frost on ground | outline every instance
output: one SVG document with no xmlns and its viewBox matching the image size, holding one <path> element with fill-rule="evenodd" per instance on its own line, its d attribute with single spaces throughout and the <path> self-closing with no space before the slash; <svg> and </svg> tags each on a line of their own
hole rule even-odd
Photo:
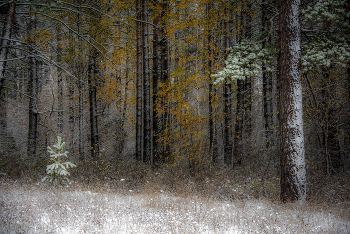
<svg viewBox="0 0 350 234">
<path fill-rule="evenodd" d="M 335 205 L 315 204 L 307 203 L 301 206 L 294 204 L 283 204 L 266 200 L 254 200 L 218 201 L 194 196 L 185 198 L 172 196 L 161 191 L 147 194 L 135 194 L 130 190 L 128 195 L 119 194 L 112 190 L 102 189 L 98 192 L 82 187 L 74 188 L 58 188 L 40 185 L 23 185 L 17 183 L 0 181 L 0 233 L 350 233 L 350 220 L 347 214 L 348 205 L 342 204 Z"/>
</svg>

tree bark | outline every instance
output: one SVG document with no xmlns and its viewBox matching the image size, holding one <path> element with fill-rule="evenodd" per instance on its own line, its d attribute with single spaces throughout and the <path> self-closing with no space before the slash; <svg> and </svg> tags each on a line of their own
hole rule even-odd
<svg viewBox="0 0 350 234">
<path fill-rule="evenodd" d="M 92 51 L 91 60 L 89 66 L 89 77 L 88 81 L 89 85 L 89 92 L 90 114 L 90 135 L 91 156 L 94 162 L 98 160 L 99 152 L 99 143 L 98 126 L 97 105 L 97 98 L 96 100 L 97 92 L 97 80 L 98 70 L 97 57 L 98 53 L 97 51 L 93 49 Z"/>
<path fill-rule="evenodd" d="M 209 86 L 208 93 L 209 115 L 209 154 L 211 158 L 212 164 L 216 164 L 218 160 L 215 145 L 216 143 L 214 139 L 215 137 L 214 112 L 213 108 L 214 94 L 215 90 L 213 85 L 211 76 L 212 72 L 212 51 L 211 46 L 212 40 L 210 26 L 211 28 L 211 17 L 210 10 L 211 12 L 212 3 L 207 3 L 206 7 L 207 27 L 206 31 L 207 35 L 207 66 L 208 72 L 207 70 Z"/>
<path fill-rule="evenodd" d="M 147 164 L 152 164 L 152 145 L 151 118 L 151 111 L 152 105 L 151 107 L 150 85 L 151 85 L 150 80 L 149 52 L 148 33 L 148 27 L 147 23 L 143 23 L 143 35 L 142 33 L 143 39 L 143 74 L 144 78 L 143 83 L 143 90 L 144 104 L 143 102 L 144 114 L 143 118 L 144 120 L 144 124 L 143 128 L 144 135 L 143 139 L 144 143 L 143 162 Z M 143 15 L 142 19 L 144 22 L 148 22 L 148 5 L 147 7 L 148 0 L 142 0 L 142 15 Z"/>
<path fill-rule="evenodd" d="M 232 166 L 232 155 L 233 151 L 232 143 L 233 145 L 232 132 L 232 85 L 230 80 L 225 80 L 224 87 L 223 86 L 224 102 L 224 129 L 223 133 L 224 157 L 224 161 L 225 165 L 230 166 Z M 225 52 L 226 53 L 228 52 L 226 52 L 228 45 L 228 39 L 227 32 L 229 31 L 229 27 L 226 21 L 227 20 L 224 20 L 223 25 L 223 30 L 226 31 L 225 35 L 223 39 L 223 48 Z M 227 10 L 225 9 L 223 14 L 227 14 Z M 225 55 L 225 60 L 227 57 L 225 53 Z"/>
<path fill-rule="evenodd" d="M 325 154 L 326 170 L 327 175 L 333 174 L 342 171 L 344 165 L 342 161 L 340 149 L 340 144 L 338 136 L 339 122 L 338 123 L 337 113 L 336 109 L 333 107 L 332 103 L 333 99 L 331 94 L 336 92 L 331 83 L 329 71 L 329 68 L 322 67 L 323 79 L 321 80 L 322 84 L 321 99 L 320 105 L 321 111 L 323 115 L 323 144 Z"/>
<path fill-rule="evenodd" d="M 264 145 L 264 134 L 265 130 L 264 127 L 263 94 L 263 77 L 264 75 L 263 70 L 261 72 L 252 78 L 252 95 L 251 99 L 252 107 L 251 113 L 252 123 L 252 143 L 253 155 L 259 156 L 263 160 L 265 159 L 263 153 Z M 252 30 L 252 38 L 256 37 L 260 35 L 262 31 L 262 16 L 261 7 L 258 2 L 254 2 L 252 6 L 252 11 L 258 15 L 252 18 L 252 25 L 254 26 L 254 30 Z"/>
<path fill-rule="evenodd" d="M 28 63 L 29 67 L 28 68 L 28 93 L 29 97 L 28 128 L 28 135 L 27 148 L 28 156 L 31 158 L 35 157 L 36 153 L 37 137 L 38 109 L 37 108 L 37 95 L 38 89 L 37 91 L 38 82 L 37 69 L 37 65 L 36 60 L 34 56 L 35 53 L 32 47 L 34 43 L 34 37 L 33 32 L 36 27 L 36 21 L 35 16 L 30 16 L 28 27 L 29 48 L 28 49 L 30 55 Z"/>
<path fill-rule="evenodd" d="M 3 98 L 2 93 L 3 86 L 5 78 L 6 62 L 8 54 L 8 48 L 10 44 L 10 41 L 12 29 L 14 18 L 16 6 L 16 0 L 15 0 L 10 3 L 9 4 L 5 18 L 5 22 L 3 28 L 2 34 L 2 38 L 0 42 L 0 98 Z M 6 144 L 7 138 L 7 108 L 6 103 L 2 100 L 0 100 L 0 146 Z"/>
<path fill-rule="evenodd" d="M 234 146 L 233 163 L 233 167 L 238 164 L 238 165 L 241 164 L 243 156 L 242 141 L 243 135 L 242 130 L 243 132 L 243 122 L 244 114 L 243 116 L 244 102 L 244 81 L 240 80 L 236 80 L 236 102 L 237 100 L 236 109 L 236 115 L 234 131 Z M 237 12 L 237 24 L 236 29 L 237 35 L 236 33 L 237 42 L 238 42 L 242 39 L 244 34 L 242 29 L 239 29 L 239 24 L 243 24 L 244 22 L 243 13 L 241 9 L 240 12 Z"/>
<path fill-rule="evenodd" d="M 163 155 L 161 144 L 159 140 L 162 134 L 162 119 L 159 112 L 162 107 L 161 106 L 159 84 L 162 79 L 162 63 L 161 59 L 162 51 L 161 41 L 163 36 L 161 29 L 159 29 L 161 21 L 161 17 L 162 13 L 158 11 L 154 11 L 154 16 L 153 23 L 155 27 L 153 29 L 153 155 L 154 159 L 153 163 L 157 165 L 160 161 L 160 159 Z M 156 4 L 155 8 L 159 9 L 160 0 L 155 0 L 153 4 Z"/>
<path fill-rule="evenodd" d="M 296 201 L 294 200 L 302 201 L 306 200 L 306 181 L 305 158 L 302 103 L 301 65 L 300 30 L 300 0 L 285 0 L 280 3 L 279 21 L 280 33 L 279 41 L 280 53 L 278 62 L 279 70 L 279 77 L 280 99 L 279 105 L 280 117 L 280 135 L 281 147 L 280 156 L 281 178 L 281 199 L 283 202 Z"/>
<path fill-rule="evenodd" d="M 83 82 L 81 81 L 78 81 L 79 105 L 78 117 L 79 131 L 79 153 L 80 159 L 82 162 L 85 158 L 84 147 L 84 140 L 83 136 L 84 136 L 83 132 L 84 124 L 83 126 L 84 112 L 84 88 L 85 86 Z M 79 35 L 81 35 L 82 24 L 81 13 L 81 1 L 79 0 L 78 2 L 79 6 L 77 25 L 77 30 Z M 79 56 L 78 61 L 78 62 L 76 66 L 78 77 L 80 77 L 80 80 L 82 80 L 83 79 L 82 62 L 80 57 Z M 79 43 L 78 48 L 78 53 L 83 53 L 82 51 L 81 44 L 82 40 L 80 36 L 78 38 Z M 93 138 L 92 134 L 90 138 Z M 90 92 L 89 95 L 90 97 Z"/>
<path fill-rule="evenodd" d="M 3 25 L 2 38 L 0 44 L 0 95 L 3 88 L 3 84 L 5 79 L 4 74 L 5 76 L 6 62 L 8 54 L 8 47 L 9 47 L 12 30 L 16 7 L 16 0 L 13 0 L 9 5 L 7 11 L 4 26 Z"/>
<path fill-rule="evenodd" d="M 57 81 L 58 101 L 58 130 L 61 137 L 62 137 L 64 123 L 63 125 L 63 85 L 62 70 L 59 68 L 57 68 Z M 57 48 L 57 63 L 60 64 L 62 59 L 61 58 L 62 54 L 61 39 L 62 41 L 61 35 L 61 31 L 60 26 L 56 26 L 56 30 Z"/>
<path fill-rule="evenodd" d="M 142 160 L 142 154 L 143 150 L 142 143 L 142 91 L 142 34 L 141 36 L 142 30 L 142 26 L 141 22 L 142 18 L 141 11 L 142 13 L 141 4 L 141 0 L 136 0 L 136 10 L 137 14 L 136 29 L 136 57 L 137 55 L 136 62 L 136 117 L 136 145 L 135 150 L 136 150 L 135 154 L 137 162 Z"/>
<path fill-rule="evenodd" d="M 272 77 L 272 73 L 270 72 L 266 72 L 266 68 L 264 65 L 262 70 L 263 74 L 263 113 L 264 119 L 263 117 L 264 122 L 263 123 L 265 131 L 265 135 L 264 135 L 266 138 L 265 143 L 265 147 L 262 148 L 268 148 L 273 145 L 272 144 L 272 138 L 274 134 L 272 134 L 274 124 L 273 123 L 273 103 L 274 97 L 273 92 Z M 270 23 L 269 20 L 268 11 L 265 7 L 262 10 L 262 24 L 264 28 L 263 30 L 269 30 L 270 32 L 274 29 L 269 28 Z M 271 43 L 271 35 L 267 40 Z M 266 42 L 263 42 L 263 47 L 265 47 Z"/>
<path fill-rule="evenodd" d="M 168 47 L 168 43 L 166 27 L 167 27 L 167 21 L 166 17 L 168 9 L 168 0 L 163 0 L 161 4 L 162 4 L 162 8 L 161 33 L 162 37 L 160 42 L 161 44 L 161 52 L 162 72 L 162 76 L 161 80 L 162 84 L 162 94 L 161 101 L 162 114 L 161 116 L 162 120 L 161 133 L 164 138 L 169 126 L 169 114 L 167 110 L 168 108 L 168 101 L 166 92 L 168 87 L 169 78 Z M 164 140 L 162 144 L 162 149 L 163 161 L 168 157 L 170 145 Z"/>
<path fill-rule="evenodd" d="M 242 164 L 241 163 L 243 157 L 242 152 L 242 143 L 243 133 L 242 135 L 243 127 L 243 120 L 244 116 L 243 115 L 244 101 L 244 97 L 243 93 L 244 89 L 244 81 L 240 80 L 237 80 L 237 84 L 236 97 L 237 100 L 236 111 L 235 130 L 234 135 L 234 150 L 233 167 L 238 164 Z"/>
<path fill-rule="evenodd" d="M 231 92 L 232 90 L 230 81 L 225 81 L 224 88 L 224 138 L 223 136 L 224 144 L 224 163 L 228 166 L 232 166 L 232 129 L 232 121 L 231 114 L 232 110 L 231 99 Z"/>
</svg>

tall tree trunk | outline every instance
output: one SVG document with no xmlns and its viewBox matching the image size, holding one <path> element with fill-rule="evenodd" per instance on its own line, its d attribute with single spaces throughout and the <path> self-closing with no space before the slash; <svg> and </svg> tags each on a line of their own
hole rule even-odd
<svg viewBox="0 0 350 234">
<path fill-rule="evenodd" d="M 224 138 L 223 136 L 224 144 L 224 163 L 228 166 L 232 166 L 232 129 L 232 125 L 231 127 L 232 121 L 231 115 L 232 110 L 231 99 L 231 93 L 232 89 L 231 86 L 231 82 L 226 80 L 224 86 Z"/>
<path fill-rule="evenodd" d="M 274 100 L 272 81 L 272 73 L 270 72 L 266 72 L 266 68 L 267 67 L 263 66 L 263 111 L 264 119 L 263 117 L 264 122 L 265 134 L 266 139 L 264 148 L 269 148 L 272 144 L 272 138 L 274 134 L 272 134 L 273 126 L 273 98 Z M 274 30 L 270 27 L 269 29 L 270 21 L 269 23 L 268 10 L 264 8 L 262 10 L 262 24 L 264 28 L 263 30 L 267 30 L 268 28 L 270 31 Z M 271 43 L 271 35 L 267 40 Z M 266 42 L 263 42 L 263 47 L 265 47 Z"/>
<path fill-rule="evenodd" d="M 153 22 L 154 26 L 153 33 L 153 155 L 154 159 L 153 163 L 157 164 L 160 163 L 160 159 L 163 155 L 161 144 L 159 140 L 162 134 L 162 119 L 159 113 L 161 106 L 159 84 L 162 79 L 162 60 L 161 62 L 162 48 L 161 41 L 163 36 L 160 28 L 161 21 L 161 17 L 162 13 L 158 11 L 154 11 L 154 17 Z M 159 9 L 160 0 L 157 0 L 153 3 L 156 5 L 154 9 Z"/>
<path fill-rule="evenodd" d="M 243 132 L 243 121 L 244 115 L 243 117 L 244 101 L 244 81 L 240 80 L 236 80 L 236 98 L 237 102 L 236 107 L 236 115 L 234 133 L 234 147 L 233 162 L 233 166 L 234 166 L 241 163 L 243 156 L 242 141 L 243 135 L 242 130 Z M 239 29 L 239 25 L 244 23 L 242 10 L 240 10 L 237 14 L 236 31 L 237 35 L 236 33 L 237 42 L 238 42 L 242 39 L 244 34 L 242 29 Z"/>
<path fill-rule="evenodd" d="M 0 99 L 2 99 L 3 98 L 2 93 L 3 86 L 5 78 L 6 63 L 8 52 L 8 48 L 10 44 L 10 41 L 15 12 L 16 4 L 16 0 L 15 0 L 10 3 L 9 3 L 7 11 L 5 18 L 5 22 L 3 28 L 2 34 L 2 38 L 0 42 Z M 3 149 L 2 144 L 6 144 L 7 140 L 7 108 L 6 103 L 2 100 L 0 100 L 0 145 Z"/>
<path fill-rule="evenodd" d="M 142 154 L 143 150 L 142 143 L 142 93 L 143 95 L 142 88 L 142 34 L 141 36 L 142 30 L 142 22 L 141 24 L 142 17 L 141 0 L 136 0 L 136 10 L 137 14 L 136 29 L 136 48 L 137 52 L 136 57 L 137 55 L 136 62 L 136 98 L 136 148 L 135 146 L 136 152 L 135 151 L 136 157 L 137 162 L 142 160 Z"/>
<path fill-rule="evenodd" d="M 224 152 L 224 163 L 228 166 L 232 166 L 232 146 L 233 142 L 232 135 L 232 86 L 231 81 L 227 80 L 225 80 L 224 87 L 223 86 L 224 102 L 224 129 L 223 134 L 224 134 L 223 138 Z M 224 20 L 223 25 L 223 29 L 225 33 L 223 40 L 223 49 L 225 50 L 225 54 L 226 52 L 228 45 L 228 38 L 227 34 L 229 30 L 229 27 L 226 21 L 227 20 Z M 227 10 L 225 8 L 224 14 L 226 15 L 227 14 Z M 226 54 L 225 56 L 225 60 L 227 58 Z"/>
<path fill-rule="evenodd" d="M 28 156 L 31 158 L 35 157 L 36 153 L 37 137 L 37 124 L 38 120 L 37 97 L 37 88 L 38 84 L 37 67 L 36 59 L 34 56 L 35 53 L 32 47 L 34 43 L 34 37 L 33 32 L 36 27 L 36 20 L 34 14 L 29 20 L 28 30 L 29 46 L 28 50 L 30 54 L 28 65 L 29 65 L 28 70 L 28 86 L 29 104 L 28 123 L 29 121 L 28 128 L 28 137 L 27 148 Z"/>
<path fill-rule="evenodd" d="M 98 70 L 97 57 L 98 53 L 94 48 L 92 51 L 90 64 L 89 65 L 89 77 L 88 81 L 89 85 L 89 93 L 90 115 L 90 136 L 91 152 L 91 156 L 93 161 L 97 161 L 98 160 L 99 152 L 99 143 L 98 126 L 97 105 L 97 98 L 96 100 L 97 92 L 97 80 Z"/>
<path fill-rule="evenodd" d="M 243 95 L 244 87 L 244 81 L 240 80 L 237 80 L 237 84 L 236 97 L 237 100 L 236 111 L 235 131 L 234 138 L 234 151 L 233 166 L 234 166 L 241 163 L 243 156 L 242 148 L 242 144 L 243 132 L 242 134 L 243 128 L 243 121 L 244 115 L 243 117 L 244 99 L 244 93 Z"/>
<path fill-rule="evenodd" d="M 252 77 L 252 95 L 251 99 L 252 107 L 251 113 L 252 123 L 252 143 L 253 155 L 260 156 L 260 159 L 264 159 L 263 151 L 264 141 L 264 123 L 263 100 L 263 70 L 256 75 L 256 76 Z M 252 38 L 256 37 L 261 34 L 262 30 L 261 6 L 258 1 L 253 3 L 252 8 L 253 13 L 258 15 L 252 18 L 252 25 L 254 26 L 252 32 Z"/>
<path fill-rule="evenodd" d="M 305 158 L 303 124 L 301 70 L 300 25 L 300 0 L 285 0 L 280 3 L 279 21 L 280 33 L 279 41 L 280 53 L 278 62 L 279 70 L 279 77 L 280 99 L 279 107 L 280 115 L 280 135 L 281 147 L 280 151 L 281 175 L 281 200 L 285 202 L 298 200 L 303 202 L 306 198 L 306 181 Z"/>
<path fill-rule="evenodd" d="M 62 137 L 64 123 L 63 122 L 63 84 L 62 69 L 58 68 L 57 69 L 57 81 L 58 101 L 58 127 L 59 135 Z M 61 35 L 61 31 L 60 26 L 56 26 L 57 49 L 57 63 L 60 64 L 62 59 L 61 58 L 62 54 Z"/>
<path fill-rule="evenodd" d="M 143 139 L 144 143 L 143 162 L 147 164 L 152 164 L 152 147 L 151 142 L 152 144 L 151 123 L 151 111 L 152 105 L 151 107 L 150 84 L 150 78 L 149 55 L 148 31 L 148 24 L 143 22 L 143 74 L 144 78 L 143 82 L 144 100 L 143 104 L 144 110 L 144 117 L 143 115 L 144 123 L 144 135 Z M 148 0 L 142 0 L 142 13 L 143 17 L 142 18 L 144 22 L 148 22 L 148 5 L 147 7 Z"/>
<path fill-rule="evenodd" d="M 244 81 L 243 101 L 244 105 L 243 110 L 243 118 L 242 139 L 242 154 L 245 157 L 253 152 L 251 139 L 252 123 L 252 77 L 250 78 L 246 78 Z M 243 20 L 244 24 L 243 29 L 244 33 L 243 34 L 246 39 L 252 39 L 252 19 L 251 17 L 252 3 L 248 2 L 246 10 L 243 10 Z"/>
<path fill-rule="evenodd" d="M 169 119 L 169 114 L 167 110 L 168 106 L 168 102 L 167 95 L 168 94 L 164 93 L 167 89 L 169 81 L 169 67 L 168 60 L 169 62 L 168 55 L 168 43 L 166 27 L 167 27 L 167 21 L 166 17 L 168 9 L 168 0 L 163 0 L 161 4 L 162 4 L 162 10 L 161 33 L 162 37 L 160 42 L 161 44 L 161 48 L 162 76 L 162 80 L 161 78 L 162 86 L 162 90 L 163 94 L 161 98 L 162 117 L 161 115 L 162 121 L 161 132 L 163 137 L 165 137 L 166 132 L 169 125 L 168 123 L 170 118 Z M 163 160 L 165 160 L 166 159 L 170 149 L 169 150 L 170 145 L 164 141 L 163 140 L 162 146 L 162 150 Z"/>
<path fill-rule="evenodd" d="M 348 60 L 347 63 L 347 79 L 348 99 L 348 104 L 347 106 L 348 110 L 348 114 L 350 111 L 350 60 Z M 344 142 L 345 140 L 345 145 L 350 145 L 350 134 L 348 134 L 346 135 Z M 349 13 L 350 11 L 350 0 L 347 0 L 346 7 L 346 13 Z M 349 133 L 350 131 L 350 119 L 348 116 L 347 121 L 348 125 L 347 123 L 346 131 Z M 348 161 L 350 158 L 349 146 L 348 148 L 347 146 L 346 157 Z M 348 23 L 350 26 L 350 17 L 348 14 Z M 350 44 L 350 39 L 348 36 L 348 44 Z"/>
<path fill-rule="evenodd" d="M 340 172 L 342 170 L 343 166 L 340 149 L 340 144 L 338 136 L 338 131 L 339 125 L 338 121 L 337 114 L 332 105 L 332 98 L 331 93 L 336 93 L 330 80 L 329 68 L 322 67 L 322 71 L 323 75 L 322 85 L 322 89 L 321 93 L 322 95 L 320 105 L 321 103 L 321 110 L 323 113 L 323 118 L 324 122 L 323 127 L 323 131 L 324 135 L 323 144 L 325 155 L 326 167 L 326 171 L 327 175 L 328 175 Z"/>
<path fill-rule="evenodd" d="M 209 115 L 209 154 L 211 158 L 212 164 L 213 164 L 217 163 L 218 157 L 217 159 L 217 155 L 215 151 L 216 149 L 214 145 L 216 143 L 214 139 L 215 135 L 214 114 L 213 104 L 214 100 L 214 88 L 211 76 L 212 74 L 212 57 L 211 59 L 212 53 L 211 45 L 212 41 L 211 32 L 210 27 L 211 29 L 211 16 L 210 12 L 212 7 L 212 3 L 207 3 L 206 7 L 207 27 L 206 31 L 207 35 L 207 63 L 209 88 L 208 93 Z"/>
<path fill-rule="evenodd" d="M 3 28 L 2 34 L 2 38 L 0 42 L 0 95 L 3 88 L 4 78 L 5 80 L 4 74 L 5 76 L 6 63 L 8 52 L 8 47 L 9 47 L 12 30 L 16 7 L 16 0 L 13 0 L 8 6 L 7 12 L 5 18 L 5 22 Z"/>
<path fill-rule="evenodd" d="M 348 60 L 347 65 L 347 70 L 348 86 L 348 100 L 350 100 L 350 64 L 350 60 Z M 349 13 L 350 11 L 350 0 L 347 0 L 346 9 L 346 13 Z M 348 16 L 348 23 L 350 26 L 350 16 Z M 350 101 L 349 102 L 349 112 L 350 110 Z M 348 41 L 349 45 L 350 43 L 350 38 Z"/>
<path fill-rule="evenodd" d="M 82 83 L 83 78 L 82 63 L 79 56 L 78 62 L 76 66 L 78 77 L 80 77 L 79 84 L 78 82 L 79 103 L 78 121 L 79 127 L 79 151 L 80 159 L 82 162 L 85 158 L 84 151 L 84 140 L 83 136 L 84 136 L 83 130 L 84 126 L 83 124 L 84 114 L 84 92 L 85 86 L 83 82 Z M 78 46 L 78 54 L 83 53 L 82 51 L 81 44 L 82 40 L 80 36 L 81 34 L 82 23 L 81 14 L 81 1 L 79 0 L 78 2 L 79 6 L 77 25 L 77 30 L 79 35 L 78 38 L 79 43 Z M 90 137 L 93 138 L 93 136 Z"/>
</svg>

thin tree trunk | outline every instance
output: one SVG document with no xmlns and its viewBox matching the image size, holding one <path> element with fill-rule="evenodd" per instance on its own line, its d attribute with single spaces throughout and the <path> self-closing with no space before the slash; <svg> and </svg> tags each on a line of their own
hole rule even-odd
<svg viewBox="0 0 350 234">
<path fill-rule="evenodd" d="M 89 77 L 88 81 L 89 85 L 89 92 L 90 114 L 90 136 L 91 152 L 91 156 L 94 162 L 98 160 L 99 152 L 99 143 L 98 126 L 97 105 L 97 98 L 96 100 L 97 92 L 97 78 L 98 72 L 97 55 L 97 51 L 93 49 L 89 66 Z"/>
<path fill-rule="evenodd" d="M 231 127 L 232 121 L 231 114 L 232 110 L 231 99 L 231 92 L 232 90 L 230 81 L 225 81 L 224 88 L 224 138 L 223 136 L 224 144 L 224 163 L 228 166 L 232 166 L 232 125 Z"/>
<path fill-rule="evenodd" d="M 243 115 L 242 138 L 242 150 L 241 152 L 243 156 L 243 153 L 245 157 L 250 154 L 253 153 L 252 146 L 253 146 L 251 141 L 252 123 L 252 79 L 254 78 L 250 77 L 252 78 L 247 78 L 244 80 L 243 99 L 244 106 L 243 109 Z M 247 5 L 248 9 L 243 11 L 244 15 L 243 17 L 243 21 L 245 25 L 243 26 L 244 34 L 243 34 L 246 39 L 251 39 L 252 35 L 252 30 L 251 13 L 252 3 L 250 2 L 249 1 Z"/>
<path fill-rule="evenodd" d="M 3 86 L 5 78 L 6 62 L 8 54 L 8 49 L 10 42 L 11 35 L 13 23 L 15 12 L 16 4 L 16 0 L 15 0 L 10 3 L 9 3 L 7 11 L 5 18 L 5 22 L 3 28 L 2 34 L 2 38 L 0 42 L 0 98 L 3 98 L 2 93 Z M 6 144 L 7 140 L 7 108 L 6 103 L 2 100 L 0 100 L 0 145 L 3 149 L 4 144 Z"/>
<path fill-rule="evenodd" d="M 28 31 L 29 35 L 28 36 L 30 44 L 31 44 L 28 49 L 31 55 L 29 58 L 28 66 L 28 90 L 29 100 L 28 131 L 28 139 L 27 148 L 28 156 L 31 158 L 35 157 L 36 153 L 37 137 L 37 124 L 38 120 L 37 97 L 37 88 L 38 84 L 37 67 L 36 60 L 34 56 L 35 53 L 32 47 L 34 40 L 33 32 L 36 27 L 36 21 L 35 16 L 31 16 L 29 20 Z"/>
<path fill-rule="evenodd" d="M 162 90 L 163 94 L 161 98 L 161 105 L 163 114 L 161 115 L 162 121 L 161 132 L 163 137 L 165 137 L 166 132 L 170 132 L 166 129 L 169 128 L 169 114 L 167 110 L 168 108 L 168 102 L 167 95 L 168 94 L 164 93 L 167 89 L 169 81 L 169 67 L 168 60 L 169 62 L 168 55 L 168 42 L 166 29 L 167 25 L 166 14 L 167 16 L 168 6 L 168 0 L 163 0 L 161 4 L 162 4 L 162 19 L 161 24 L 162 26 L 161 31 L 162 39 L 160 43 L 161 43 L 161 51 L 162 73 L 162 80 L 161 78 L 162 85 Z M 169 150 L 170 145 L 164 140 L 162 144 L 162 151 L 163 159 L 164 161 L 167 157 L 169 153 L 170 148 Z"/>
<path fill-rule="evenodd" d="M 261 72 L 252 78 L 252 90 L 251 105 L 252 111 L 251 109 L 252 127 L 252 145 L 253 155 L 260 156 L 260 159 L 265 159 L 263 153 L 264 139 L 264 123 L 263 100 L 263 77 L 264 75 L 262 70 Z M 252 18 L 252 25 L 254 26 L 252 32 L 252 38 L 256 37 L 261 34 L 262 30 L 262 16 L 261 7 L 258 2 L 254 2 L 252 6 L 252 11 L 258 15 Z"/>
<path fill-rule="evenodd" d="M 340 147 L 340 143 L 338 137 L 338 123 L 336 111 L 330 104 L 332 100 L 331 93 L 336 93 L 336 90 L 333 89 L 330 79 L 329 68 L 322 67 L 323 78 L 322 83 L 321 111 L 323 112 L 324 120 L 323 128 L 324 136 L 324 140 L 323 144 L 325 153 L 326 169 L 327 175 L 328 175 L 340 172 L 342 170 L 343 164 L 341 157 Z"/>
<path fill-rule="evenodd" d="M 279 71 L 280 105 L 279 104 L 280 116 L 280 124 L 281 150 L 280 154 L 281 172 L 281 200 L 285 202 L 298 200 L 303 202 L 306 198 L 306 181 L 305 158 L 302 107 L 301 61 L 300 44 L 300 0 L 285 0 L 280 3 L 279 21 L 280 31 L 279 45 L 280 47 L 280 54 L 278 63 Z"/>
<path fill-rule="evenodd" d="M 142 17 L 141 12 L 142 12 L 141 5 L 141 0 L 136 0 L 136 10 L 137 14 L 136 31 L 136 47 L 137 52 L 136 57 L 137 55 L 136 62 L 136 98 L 136 150 L 135 155 L 136 153 L 136 160 L 141 162 L 142 158 L 142 154 L 143 150 L 142 143 L 142 93 L 143 95 L 142 88 L 142 38 L 141 34 L 142 30 L 142 25 L 140 21 L 141 21 Z"/>
<path fill-rule="evenodd" d="M 145 23 L 143 23 L 143 71 L 144 79 L 143 81 L 144 101 L 143 105 L 144 109 L 144 117 L 143 115 L 144 123 L 144 145 L 143 162 L 147 164 L 152 164 L 152 147 L 151 142 L 152 144 L 151 123 L 151 111 L 152 105 L 151 107 L 150 84 L 150 78 L 149 55 L 148 31 L 148 25 Z M 148 0 L 142 0 L 142 12 L 143 16 L 142 18 L 144 22 L 148 22 L 148 5 L 147 7 Z"/>
<path fill-rule="evenodd" d="M 263 117 L 264 122 L 265 134 L 266 139 L 265 142 L 265 147 L 263 148 L 268 148 L 273 145 L 272 144 L 272 138 L 274 134 L 272 134 L 273 126 L 273 100 L 274 98 L 272 84 L 272 73 L 270 72 L 266 72 L 266 68 L 267 67 L 263 66 L 263 113 L 264 119 Z M 268 28 L 271 32 L 273 29 L 269 27 L 270 23 L 268 19 L 268 11 L 265 7 L 262 10 L 262 24 L 264 28 L 263 30 L 268 30 Z M 271 36 L 269 36 L 268 40 L 271 44 Z M 263 42 L 263 47 L 265 47 L 266 42 Z"/>
<path fill-rule="evenodd" d="M 4 26 L 3 25 L 2 38 L 0 44 L 0 95 L 3 88 L 3 85 L 5 77 L 6 62 L 8 54 L 8 47 L 9 47 L 12 30 L 16 7 L 16 0 L 14 0 L 10 3 L 9 3 L 6 15 Z"/>
<path fill-rule="evenodd" d="M 83 130 L 84 106 L 84 92 L 85 86 L 83 82 L 79 81 L 78 80 L 79 104 L 78 120 L 79 128 L 79 151 L 80 159 L 82 162 L 85 158 L 84 151 L 84 140 L 83 136 L 84 136 Z M 82 22 L 81 15 L 81 1 L 79 0 L 78 2 L 79 6 L 79 10 L 78 14 L 77 27 L 78 34 L 81 35 Z M 83 80 L 82 63 L 83 62 L 79 59 L 82 57 L 78 57 L 78 62 L 76 66 L 78 77 L 80 77 L 80 80 Z M 79 41 L 78 48 L 78 54 L 83 53 L 81 47 L 81 38 L 79 35 L 78 40 Z"/>
<path fill-rule="evenodd" d="M 57 68 L 57 80 L 58 100 L 58 127 L 59 135 L 62 137 L 64 123 L 63 122 L 63 85 L 62 70 L 59 68 Z M 61 60 L 62 53 L 61 40 L 61 31 L 60 26 L 57 26 L 56 28 L 57 48 L 57 63 L 60 64 Z"/>
<path fill-rule="evenodd" d="M 224 151 L 224 163 L 228 166 L 232 166 L 232 146 L 233 142 L 232 135 L 232 86 L 231 81 L 227 80 L 225 80 L 224 87 L 223 86 L 224 100 L 224 129 L 223 133 L 224 133 L 223 139 Z M 226 31 L 223 40 L 223 47 L 226 54 L 226 51 L 228 44 L 228 38 L 227 33 L 229 29 L 226 20 L 224 20 L 223 25 L 224 30 Z M 227 10 L 225 8 L 224 14 L 227 14 Z M 225 60 L 227 57 L 225 54 Z"/>
<path fill-rule="evenodd" d="M 212 51 L 211 46 L 212 40 L 210 28 L 210 13 L 212 5 L 211 3 L 207 3 L 206 8 L 207 26 L 206 34 L 207 32 L 207 62 L 208 76 L 209 88 L 208 93 L 209 115 L 209 154 L 211 158 L 212 164 L 218 163 L 217 162 L 217 158 L 215 153 L 214 152 L 215 149 L 214 144 L 214 135 L 215 133 L 214 128 L 213 105 L 214 93 L 214 89 L 211 76 L 212 72 Z"/>
<path fill-rule="evenodd" d="M 242 132 L 243 128 L 243 113 L 244 97 L 243 93 L 244 89 L 244 81 L 240 80 L 237 80 L 237 89 L 236 93 L 237 97 L 236 114 L 235 128 L 234 143 L 234 153 L 233 166 L 234 166 L 241 163 L 243 157 L 242 152 L 242 140 L 243 136 Z"/>
<path fill-rule="evenodd" d="M 242 143 L 243 133 L 242 135 L 243 127 L 243 121 L 244 115 L 243 117 L 244 99 L 244 81 L 240 80 L 236 80 L 236 98 L 237 102 L 236 107 L 236 115 L 234 133 L 234 146 L 233 163 L 233 167 L 238 164 L 242 164 L 241 163 L 243 157 L 242 153 Z M 237 41 L 240 41 L 243 37 L 244 34 L 242 29 L 239 29 L 239 24 L 243 24 L 244 20 L 243 19 L 243 15 L 242 10 L 237 14 L 236 33 Z"/>
<path fill-rule="evenodd" d="M 160 159 L 163 155 L 161 144 L 159 140 L 162 134 L 162 119 L 159 113 L 161 106 L 159 84 L 162 79 L 162 68 L 161 55 L 162 51 L 161 40 L 163 36 L 162 32 L 159 28 L 161 21 L 161 12 L 154 11 L 154 17 L 153 24 L 157 27 L 154 27 L 153 32 L 153 155 L 154 159 L 153 163 L 157 164 L 160 163 Z M 161 2 L 157 0 L 153 3 L 156 4 L 156 9 L 159 9 L 157 5 Z"/>
</svg>

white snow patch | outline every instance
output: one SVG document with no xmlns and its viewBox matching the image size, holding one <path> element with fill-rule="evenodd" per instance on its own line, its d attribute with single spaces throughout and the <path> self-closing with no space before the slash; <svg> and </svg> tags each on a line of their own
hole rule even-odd
<svg viewBox="0 0 350 234">
<path fill-rule="evenodd" d="M 5 186 L 0 182 L 1 189 L 0 196 L 0 233 L 147 233 L 349 233 L 350 219 L 344 220 L 335 212 L 330 213 L 306 204 L 299 206 L 295 204 L 282 204 L 265 200 L 251 200 L 228 202 L 221 202 L 199 197 L 182 198 L 173 196 L 165 192 L 157 194 L 137 194 L 121 195 L 110 191 L 97 193 L 89 191 L 76 190 L 52 189 L 47 190 L 43 187 L 24 188 L 19 186 Z"/>
</svg>

